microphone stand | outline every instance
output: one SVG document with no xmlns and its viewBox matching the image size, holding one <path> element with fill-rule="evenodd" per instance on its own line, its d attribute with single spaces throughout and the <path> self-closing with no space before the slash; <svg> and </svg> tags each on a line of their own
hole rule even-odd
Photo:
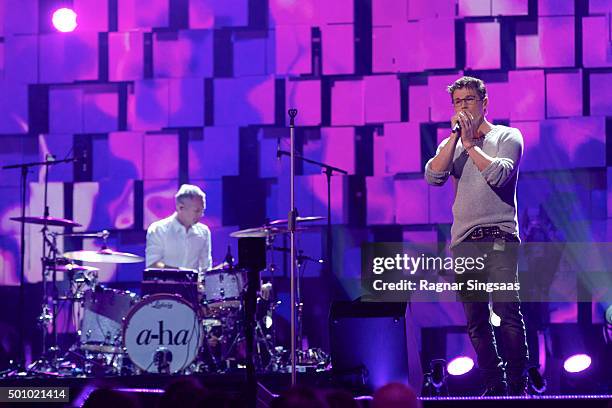
<svg viewBox="0 0 612 408">
<path fill-rule="evenodd" d="M 331 272 L 332 248 L 331 215 L 331 177 L 334 172 L 341 174 L 349 174 L 345 170 L 299 155 L 295 153 L 295 118 L 297 114 L 297 109 L 289 109 L 288 113 L 290 117 L 290 151 L 280 150 L 280 140 L 278 141 L 277 156 L 279 159 L 283 156 L 290 156 L 290 210 L 288 216 L 288 226 L 290 234 L 291 243 L 290 248 L 290 258 L 291 266 L 290 270 L 291 312 L 291 383 L 293 387 L 296 383 L 296 300 L 295 295 L 296 281 L 295 277 L 297 261 L 296 247 L 295 242 L 297 211 L 295 207 L 295 160 L 298 159 L 304 162 L 316 165 L 322 168 L 326 176 L 327 187 L 327 262 Z"/>
<path fill-rule="evenodd" d="M 326 262 L 330 271 L 333 266 L 332 261 L 332 254 L 333 242 L 331 226 L 331 178 L 334 173 L 348 175 L 348 171 L 311 159 L 295 153 L 295 158 L 307 163 L 309 163 L 320 167 L 326 176 L 327 190 L 327 217 L 326 236 L 327 240 L 326 251 Z M 277 151 L 278 157 L 284 156 L 290 156 L 291 152 L 279 149 Z"/>
<path fill-rule="evenodd" d="M 21 202 L 20 241 L 21 245 L 20 250 L 20 274 L 19 278 L 20 282 L 19 288 L 18 299 L 19 343 L 19 352 L 16 370 L 19 372 L 25 370 L 25 352 L 24 347 L 25 331 L 23 315 L 24 304 L 25 274 L 25 217 L 27 185 L 27 176 L 30 168 L 45 166 L 47 171 L 45 178 L 45 201 L 46 201 L 46 187 L 48 179 L 48 166 L 63 163 L 75 162 L 75 158 L 59 160 L 47 160 L 40 162 L 33 162 L 3 166 L 2 170 L 17 169 L 21 170 L 20 186 L 21 188 Z M 45 291 L 43 296 L 46 297 L 46 283 L 44 269 L 43 267 L 43 287 Z M 48 208 L 45 202 L 45 209 L 48 213 Z M 45 224 L 43 230 L 46 230 L 47 225 Z M 45 239 L 43 237 L 43 250 L 44 244 Z"/>
</svg>

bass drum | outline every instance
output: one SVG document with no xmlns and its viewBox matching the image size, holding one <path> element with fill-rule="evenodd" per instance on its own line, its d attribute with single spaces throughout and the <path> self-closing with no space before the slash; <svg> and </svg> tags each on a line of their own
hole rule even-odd
<svg viewBox="0 0 612 408">
<path fill-rule="evenodd" d="M 145 297 L 131 309 L 125 320 L 123 338 L 126 351 L 134 365 L 143 371 L 154 373 L 162 372 L 171 373 L 176 373 L 188 367 L 197 356 L 203 337 L 202 329 L 196 312 L 190 304 L 180 296 L 167 294 L 153 294 Z"/>
</svg>

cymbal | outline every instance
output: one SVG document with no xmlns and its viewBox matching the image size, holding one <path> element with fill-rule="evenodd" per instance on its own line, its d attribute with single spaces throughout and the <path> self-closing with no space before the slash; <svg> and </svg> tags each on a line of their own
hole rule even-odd
<svg viewBox="0 0 612 408">
<path fill-rule="evenodd" d="M 57 265 L 54 269 L 58 272 L 92 272 L 99 271 L 99 268 L 71 263 L 64 265 Z"/>
<path fill-rule="evenodd" d="M 46 225 L 50 226 L 71 227 L 78 227 L 82 225 L 80 224 L 68 219 L 57 218 L 51 217 L 29 216 L 23 217 L 13 217 L 9 219 L 20 222 L 22 221 L 29 224 Z"/>
<path fill-rule="evenodd" d="M 252 228 L 236 231 L 230 234 L 231 237 L 238 238 L 265 238 L 274 235 L 289 232 L 285 229 L 278 228 L 272 227 L 255 227 L 257 228 Z"/>
<path fill-rule="evenodd" d="M 296 217 L 296 221 L 297 223 L 308 222 L 312 222 L 321 220 L 325 219 L 325 217 L 319 216 L 313 216 L 299 217 L 300 216 Z M 284 225 L 288 223 L 288 219 L 277 219 L 279 220 L 274 220 L 268 223 L 268 225 L 274 226 L 279 225 Z"/>
<path fill-rule="evenodd" d="M 117 252 L 107 248 L 106 249 L 94 250 L 83 250 L 68 252 L 63 254 L 64 257 L 69 259 L 87 262 L 98 263 L 139 263 L 144 261 L 144 258 L 130 253 Z"/>
</svg>

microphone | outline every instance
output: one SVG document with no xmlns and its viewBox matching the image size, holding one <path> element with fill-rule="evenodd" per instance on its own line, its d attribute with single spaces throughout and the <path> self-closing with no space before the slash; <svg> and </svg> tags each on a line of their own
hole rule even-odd
<svg viewBox="0 0 612 408">
<path fill-rule="evenodd" d="M 276 155 L 278 160 L 282 159 L 281 158 L 281 145 L 280 136 L 278 136 L 277 139 L 277 148 Z"/>
<path fill-rule="evenodd" d="M 456 122 L 452 129 L 452 133 L 456 133 L 460 131 L 461 129 L 460 123 L 458 122 Z"/>
<path fill-rule="evenodd" d="M 51 162 L 55 161 L 56 158 L 55 157 L 53 154 L 47 153 L 45 156 L 45 161 Z"/>
</svg>

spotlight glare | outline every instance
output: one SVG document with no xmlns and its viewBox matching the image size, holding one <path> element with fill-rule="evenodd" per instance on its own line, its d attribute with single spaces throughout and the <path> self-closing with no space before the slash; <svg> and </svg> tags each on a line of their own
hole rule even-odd
<svg viewBox="0 0 612 408">
<path fill-rule="evenodd" d="M 465 356 L 460 356 L 450 361 L 447 366 L 447 372 L 451 375 L 455 376 L 459 376 L 468 373 L 474 366 L 474 362 L 472 358 Z"/>
<path fill-rule="evenodd" d="M 58 31 L 63 32 L 71 32 L 75 30 L 77 26 L 77 15 L 72 9 L 66 8 L 60 8 L 53 13 L 52 18 L 52 22 L 54 26 Z"/>
<path fill-rule="evenodd" d="M 586 354 L 575 354 L 566 359 L 563 366 L 566 372 L 571 373 L 578 373 L 583 371 L 589 368 L 591 364 L 591 357 Z"/>
</svg>

